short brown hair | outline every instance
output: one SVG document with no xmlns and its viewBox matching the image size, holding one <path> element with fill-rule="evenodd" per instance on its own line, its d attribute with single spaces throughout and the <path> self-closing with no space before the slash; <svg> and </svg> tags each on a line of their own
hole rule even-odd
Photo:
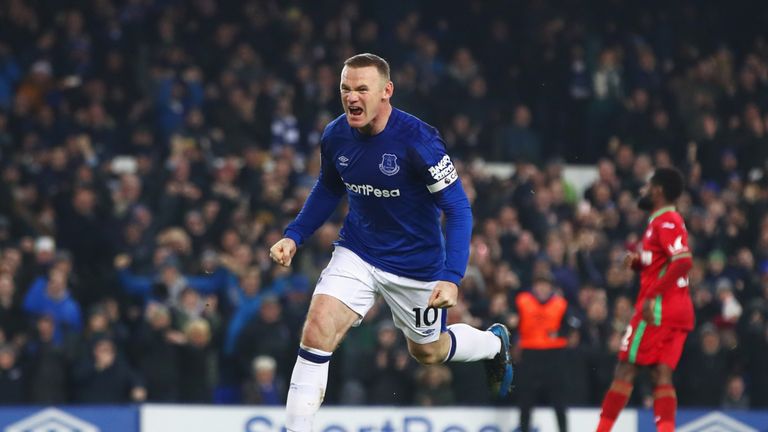
<svg viewBox="0 0 768 432">
<path fill-rule="evenodd" d="M 344 67 L 357 68 L 369 67 L 372 66 L 376 68 L 380 75 L 388 81 L 390 80 L 390 66 L 386 60 L 374 54 L 368 53 L 361 53 L 348 58 L 344 63 Z"/>
</svg>

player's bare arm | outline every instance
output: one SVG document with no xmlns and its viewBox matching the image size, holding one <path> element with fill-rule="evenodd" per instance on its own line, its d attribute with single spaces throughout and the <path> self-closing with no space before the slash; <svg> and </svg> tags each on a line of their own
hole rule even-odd
<svg viewBox="0 0 768 432">
<path fill-rule="evenodd" d="M 623 263 L 626 268 L 631 269 L 635 268 L 635 267 L 639 261 L 640 257 L 639 253 L 633 252 L 627 252 L 627 253 L 624 258 Z"/>
<path fill-rule="evenodd" d="M 642 310 L 643 320 L 649 325 L 655 325 L 654 309 L 655 305 L 655 299 L 646 299 L 643 305 Z"/>
<path fill-rule="evenodd" d="M 270 249 L 270 258 L 277 263 L 285 267 L 290 266 L 292 260 L 297 250 L 297 246 L 294 240 L 287 238 L 283 238 L 275 243 Z"/>
</svg>

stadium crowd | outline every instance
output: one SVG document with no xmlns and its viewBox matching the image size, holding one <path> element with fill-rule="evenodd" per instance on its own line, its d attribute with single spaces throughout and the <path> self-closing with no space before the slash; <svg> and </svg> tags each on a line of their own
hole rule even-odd
<svg viewBox="0 0 768 432">
<path fill-rule="evenodd" d="M 108 403 L 152 401 L 282 404 L 312 286 L 329 258 L 345 210 L 341 209 L 300 251 L 291 270 L 272 265 L 267 250 L 301 206 L 319 170 L 318 140 L 325 124 L 339 113 L 338 74 L 343 59 L 368 50 L 391 60 L 396 106 L 437 125 L 461 174 L 476 217 L 470 264 L 450 319 L 482 327 L 500 319 L 515 328 L 514 298 L 538 275 L 550 275 L 572 308 L 564 390 L 570 405 L 598 405 L 610 380 L 623 330 L 631 316 L 637 281 L 621 260 L 646 225 L 646 216 L 634 206 L 638 190 L 655 166 L 677 165 L 686 173 L 688 188 L 678 207 L 687 221 L 696 262 L 690 278 L 697 320 L 676 376 L 681 406 L 768 407 L 768 49 L 766 4 L 689 0 L 673 2 L 581 1 L 338 1 L 90 0 L 7 0 L 0 6 L 0 403 Z M 378 305 L 333 356 L 328 403 L 421 405 L 515 403 L 488 399 L 480 364 L 421 367 L 412 361 L 384 306 Z M 565 163 L 596 164 L 599 178 L 582 193 L 563 178 Z M 511 178 L 490 177 L 482 161 L 514 163 Z M 650 387 L 638 386 L 634 404 L 649 403 Z"/>
</svg>

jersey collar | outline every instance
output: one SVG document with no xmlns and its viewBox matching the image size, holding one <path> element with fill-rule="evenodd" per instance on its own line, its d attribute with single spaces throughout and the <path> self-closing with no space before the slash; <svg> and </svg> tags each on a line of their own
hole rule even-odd
<svg viewBox="0 0 768 432">
<path fill-rule="evenodd" d="M 656 218 L 667 212 L 671 211 L 675 211 L 675 206 L 666 206 L 661 208 L 652 214 L 649 218 L 648 222 L 650 223 Z"/>
</svg>

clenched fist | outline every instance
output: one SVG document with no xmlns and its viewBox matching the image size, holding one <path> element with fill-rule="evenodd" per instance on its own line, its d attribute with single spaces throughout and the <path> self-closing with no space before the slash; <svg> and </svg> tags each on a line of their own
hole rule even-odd
<svg viewBox="0 0 768 432">
<path fill-rule="evenodd" d="M 428 304 L 431 307 L 441 308 L 445 307 L 449 308 L 455 306 L 458 300 L 458 286 L 452 282 L 444 281 L 439 281 L 434 288 Z"/>
<path fill-rule="evenodd" d="M 295 241 L 289 238 L 283 238 L 274 244 L 270 249 L 270 256 L 272 260 L 281 265 L 286 267 L 290 266 L 293 257 L 297 251 L 297 247 Z"/>
</svg>

